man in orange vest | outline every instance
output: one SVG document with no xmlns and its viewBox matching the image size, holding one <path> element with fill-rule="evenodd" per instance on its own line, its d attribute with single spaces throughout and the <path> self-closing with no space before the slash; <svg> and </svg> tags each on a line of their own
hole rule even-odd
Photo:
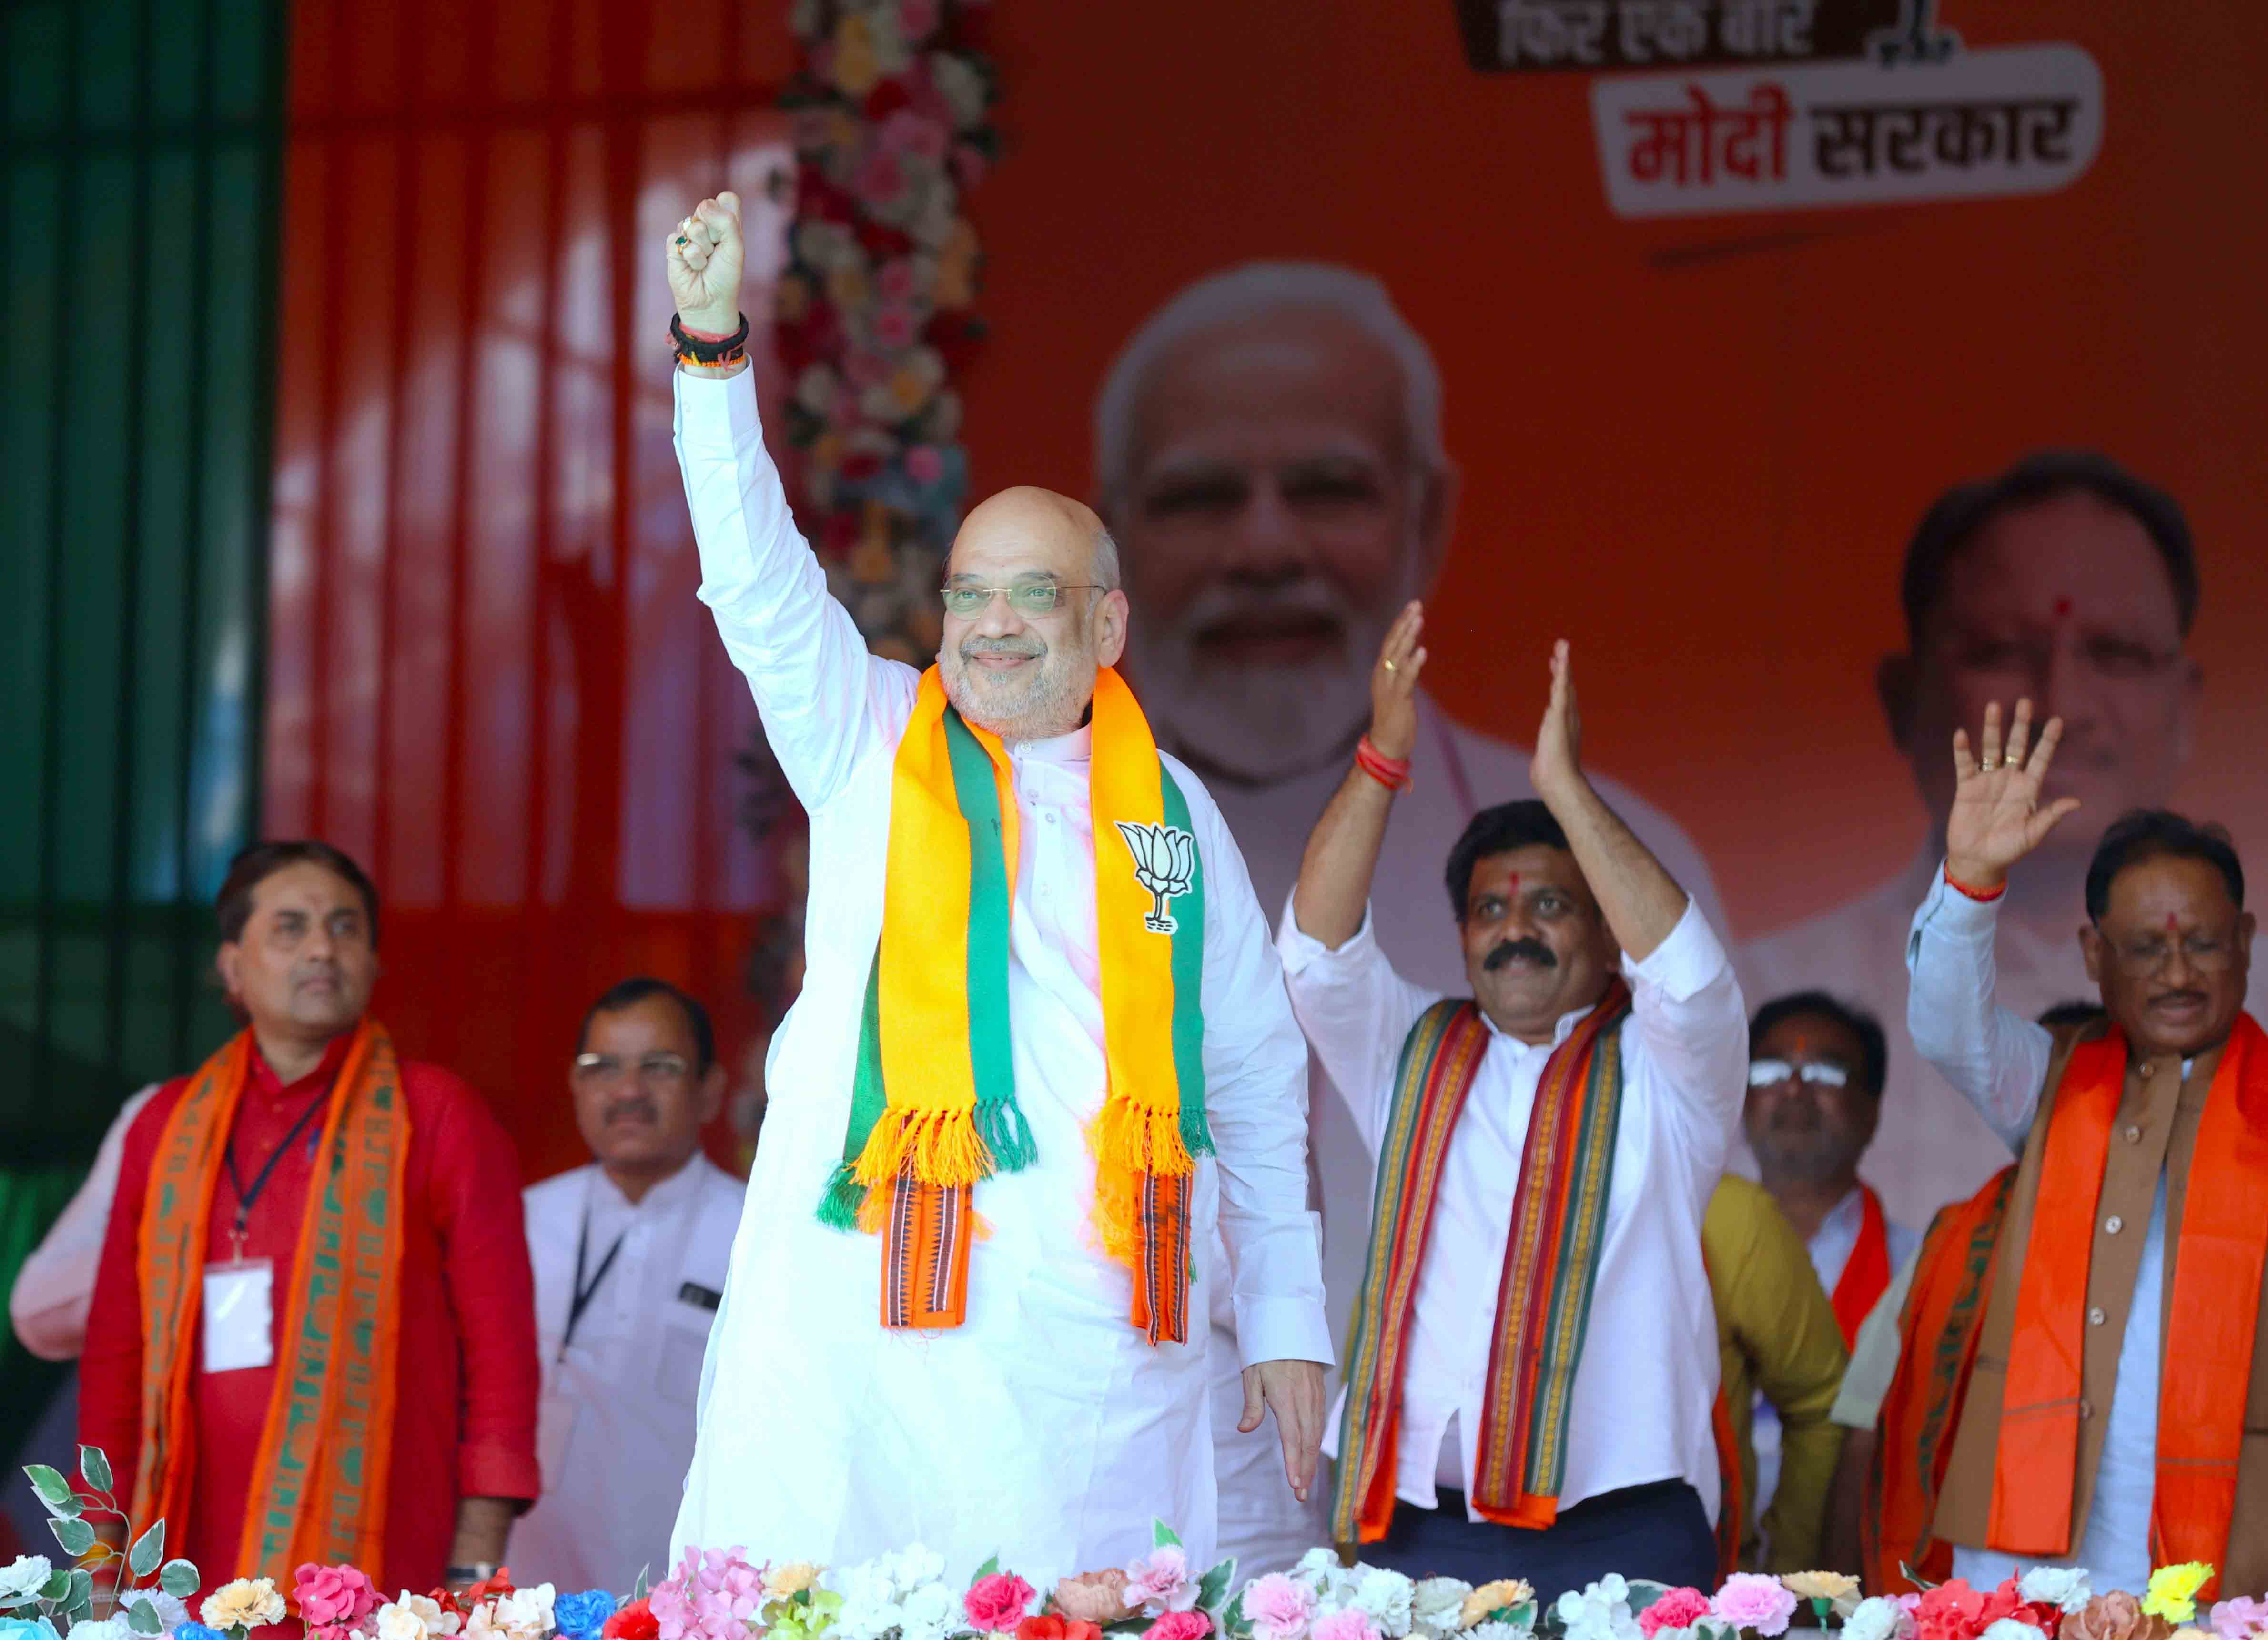
<svg viewBox="0 0 2268 1640">
<path fill-rule="evenodd" d="M 2099 1587 L 2140 1588 L 2154 1563 L 2211 1562 L 2231 1592 L 2268 1586 L 2268 1441 L 2246 1432 L 2268 1427 L 2268 1327 L 2262 1325 L 2268 1250 L 2268 1036 L 2243 1009 L 2255 918 L 2242 909 L 2242 870 L 2224 834 L 2161 810 L 2129 813 L 2105 831 L 2088 871 L 2080 945 L 2107 1017 L 2051 1032 L 1994 1004 L 1993 923 L 2009 871 L 2078 805 L 2049 776 L 2063 724 L 2051 718 L 2029 754 L 2029 702 L 2019 702 L 2004 749 L 1998 706 L 1989 708 L 1974 756 L 1965 731 L 1953 738 L 1957 784 L 1942 871 L 1914 920 L 1909 1024 L 1916 1044 L 2021 1156 L 1973 1198 L 1940 1212 L 1926 1238 L 1902 1319 L 1903 1357 L 1881 1410 L 1878 1505 L 1868 1519 L 1869 1569 L 1880 1586 L 1896 1585 L 1901 1562 L 1991 1587 L 2024 1563 L 2088 1565 Z"/>
</svg>

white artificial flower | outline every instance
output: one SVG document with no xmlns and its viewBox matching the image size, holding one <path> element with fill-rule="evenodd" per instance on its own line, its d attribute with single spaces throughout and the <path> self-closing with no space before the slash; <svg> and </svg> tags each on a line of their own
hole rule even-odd
<svg viewBox="0 0 2268 1640">
<path fill-rule="evenodd" d="M 151 1603 L 158 1614 L 162 1631 L 168 1635 L 190 1620 L 189 1612 L 181 1600 L 158 1589 L 141 1588 L 129 1591 L 121 1597 L 122 1608 L 145 1601 Z"/>
<path fill-rule="evenodd" d="M 52 1563 L 45 1557 L 38 1555 L 20 1555 L 0 1572 L 0 1599 L 32 1593 L 42 1586 L 53 1574 Z"/>
<path fill-rule="evenodd" d="M 1352 1605 L 1370 1615 L 1386 1640 L 1403 1640 L 1410 1629 L 1415 1585 L 1408 1576 L 1396 1570 L 1380 1569 L 1367 1571 L 1359 1580 L 1353 1592 Z"/>
<path fill-rule="evenodd" d="M 375 1614 L 377 1640 L 431 1640 L 431 1632 L 421 1614 L 401 1604 L 389 1602 L 380 1607 Z"/>
<path fill-rule="evenodd" d="M 940 1582 L 926 1582 L 907 1592 L 902 1603 L 904 1617 L 903 1626 L 909 1635 L 917 1631 L 943 1633 L 952 1626 L 960 1611 L 960 1603 L 952 1591 Z"/>
<path fill-rule="evenodd" d="M 932 85 L 951 109 L 956 127 L 966 131 L 982 124 L 986 109 L 986 90 L 983 76 L 964 58 L 950 53 L 932 53 L 927 60 Z"/>
<path fill-rule="evenodd" d="M 924 1546 L 916 1542 L 898 1555 L 896 1574 L 901 1588 L 909 1592 L 919 1585 L 940 1583 L 945 1575 L 946 1561 L 942 1555 L 927 1549 Z"/>
<path fill-rule="evenodd" d="M 2047 1640 L 2044 1631 L 2035 1625 L 2012 1618 L 2004 1618 L 1986 1626 L 1978 1640 Z"/>
<path fill-rule="evenodd" d="M 2053 1604 L 2067 1614 L 2081 1611 L 2091 1600 L 2090 1574 L 2088 1569 L 2077 1567 L 2036 1566 L 2025 1571 L 2019 1580 L 2019 1592 L 2027 1602 Z"/>
<path fill-rule="evenodd" d="M 68 1632 L 77 1640 L 137 1640 L 126 1619 L 113 1617 L 105 1619 L 85 1619 L 73 1623 Z"/>
<path fill-rule="evenodd" d="M 1892 1640 L 1911 1627 L 1911 1618 L 1897 1600 L 1878 1595 L 1862 1600 L 1845 1620 L 1841 1631 L 1843 1640 Z"/>
<path fill-rule="evenodd" d="M 1610 1574 L 1579 1592 L 1570 1591 L 1562 1594 L 1555 1608 L 1565 1632 L 1565 1640 L 1641 1640 L 1641 1631 L 1628 1605 L 1628 1584 L 1620 1574 Z"/>
<path fill-rule="evenodd" d="M 1498 1621 L 1484 1622 L 1465 1633 L 1469 1640 L 1528 1640 L 1532 1633 L 1531 1629 L 1511 1622 Z"/>
<path fill-rule="evenodd" d="M 1435 1639 L 1458 1630 L 1463 1601 L 1474 1592 L 1472 1585 L 1458 1578 L 1434 1576 L 1417 1582 L 1413 1590 L 1410 1609 L 1412 1629 Z"/>
</svg>

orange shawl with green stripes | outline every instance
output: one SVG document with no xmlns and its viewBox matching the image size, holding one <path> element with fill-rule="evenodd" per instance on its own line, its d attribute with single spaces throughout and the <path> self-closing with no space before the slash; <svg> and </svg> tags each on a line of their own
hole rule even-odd
<svg viewBox="0 0 2268 1640">
<path fill-rule="evenodd" d="M 366 1019 L 358 1026 L 330 1092 L 295 1257 L 275 1275 L 282 1317 L 274 1379 L 234 1572 L 287 1582 L 302 1563 L 380 1564 L 395 1401 L 402 1181 L 409 1127 L 391 1041 L 383 1027 Z M 253 1051 L 249 1030 L 233 1036 L 193 1076 L 157 1145 L 140 1225 L 137 1265 L 144 1334 L 144 1384 L 133 1511 L 136 1519 L 166 1519 L 177 1538 L 184 1529 L 195 1463 L 192 1377 L 198 1368 L 202 1291 L 213 1199 Z"/>
<path fill-rule="evenodd" d="M 1623 1085 L 1618 1026 L 1630 1010 L 1630 989 L 1620 976 L 1550 1056 L 1540 1078 L 1527 1132 L 1499 1290 L 1470 1503 L 1485 1519 L 1528 1528 L 1548 1527 L 1556 1519 L 1573 1378 L 1580 1357 L 1604 1232 Z M 1402 1353 L 1451 1136 L 1489 1043 L 1489 1029 L 1473 1001 L 1446 1000 L 1425 1011 L 1405 1041 L 1380 1154 L 1369 1258 L 1351 1327 L 1331 1531 L 1338 1542 L 1374 1541 L 1386 1535 L 1395 1509 Z"/>
<path fill-rule="evenodd" d="M 996 1172 L 1019 1172 L 1037 1159 L 1029 1128 L 1015 1102 L 1008 996 L 1009 930 L 1018 867 L 1017 807 L 1011 766 L 1000 740 L 953 710 L 934 666 L 925 674 L 895 759 L 882 930 L 867 987 L 844 1151 L 819 1206 L 823 1224 L 880 1232 L 883 1239 L 882 1323 L 888 1327 L 946 1328 L 964 1321 L 974 1187 Z M 1087 1136 L 1096 1165 L 1094 1223 L 1103 1251 L 1134 1273 L 1130 1321 L 1154 1342 L 1187 1341 L 1190 1201 L 1197 1157 L 1212 1151 L 1204 1115 L 1201 996 L 1204 922 L 1203 871 L 1185 797 L 1161 761 L 1139 705 L 1114 669 L 1100 670 L 1093 696 L 1090 791 L 1107 1092 Z"/>
</svg>

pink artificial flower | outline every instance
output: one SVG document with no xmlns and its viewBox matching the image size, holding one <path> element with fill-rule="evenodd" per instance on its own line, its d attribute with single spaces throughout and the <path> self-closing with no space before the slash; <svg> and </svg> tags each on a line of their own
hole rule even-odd
<svg viewBox="0 0 2268 1640">
<path fill-rule="evenodd" d="M 1710 1606 L 1712 1616 L 1739 1628 L 1749 1629 L 1764 1636 L 1777 1636 L 1785 1633 L 1798 1605 L 1796 1599 L 1775 1577 L 1738 1572 L 1728 1578 Z"/>
<path fill-rule="evenodd" d="M 1144 1640 L 1202 1640 L 1213 1630 L 1211 1618 L 1202 1611 L 1191 1609 L 1169 1611 L 1159 1617 L 1145 1633 Z"/>
<path fill-rule="evenodd" d="M 1381 1640 L 1381 1634 L 1369 1614 L 1359 1607 L 1348 1607 L 1320 1619 L 1311 1630 L 1310 1640 Z"/>
<path fill-rule="evenodd" d="M 913 154 L 933 163 L 943 159 L 951 136 L 946 127 L 907 107 L 895 111 L 883 120 L 875 136 L 881 148 L 895 155 Z"/>
<path fill-rule="evenodd" d="M 760 1612 L 764 1602 L 761 1570 L 748 1563 L 741 1548 L 703 1550 L 688 1546 L 674 1574 L 654 1588 L 648 1600 L 660 1640 L 746 1640 L 747 1622 Z"/>
<path fill-rule="evenodd" d="M 895 203 L 904 193 L 907 183 L 897 154 L 879 143 L 869 147 L 855 170 L 851 182 L 852 190 L 858 199 L 870 207 L 887 207 Z"/>
<path fill-rule="evenodd" d="M 1317 1596 L 1311 1586 L 1280 1572 L 1263 1575 L 1245 1588 L 1242 1610 L 1251 1626 L 1254 1640 L 1303 1640 L 1314 1616 Z"/>
<path fill-rule="evenodd" d="M 1170 1543 L 1157 1548 L 1146 1560 L 1138 1560 L 1127 1568 L 1127 1582 L 1123 1593 L 1127 1605 L 1136 1607 L 1154 1603 L 1168 1610 L 1187 1610 L 1195 1606 L 1197 1591 L 1197 1582 L 1191 1577 L 1185 1548 Z"/>
<path fill-rule="evenodd" d="M 1020 1577 L 1009 1573 L 996 1573 L 976 1581 L 964 1596 L 964 1612 L 975 1629 L 989 1633 L 1013 1630 L 1026 1614 L 1036 1591 Z"/>
<path fill-rule="evenodd" d="M 1646 1640 L 1650 1640 L 1661 1627 L 1687 1628 L 1711 1613 L 1711 1598 L 1696 1588 L 1687 1586 L 1668 1590 L 1636 1618 L 1639 1628 Z"/>
<path fill-rule="evenodd" d="M 357 1640 L 357 1629 L 344 1626 L 324 1626 L 308 1625 L 302 1629 L 306 1640 Z"/>
<path fill-rule="evenodd" d="M 863 349 L 853 349 L 847 352 L 843 360 L 843 374 L 851 386 L 861 390 L 887 383 L 893 373 L 893 368 L 888 360 Z"/>
<path fill-rule="evenodd" d="M 949 163 L 956 183 L 962 191 L 973 190 L 982 183 L 988 168 L 988 163 L 983 151 L 973 145 L 963 143 L 954 146 Z"/>
<path fill-rule="evenodd" d="M 2249 1640 L 2250 1636 L 2268 1631 L 2268 1600 L 2240 1596 L 2215 1603 L 2211 1609 L 2210 1622 L 2220 1640 Z"/>
<path fill-rule="evenodd" d="M 309 1563 L 296 1569 L 293 1597 L 306 1628 L 352 1629 L 380 1605 L 379 1597 L 365 1574 L 349 1564 L 322 1566 Z"/>
<path fill-rule="evenodd" d="M 901 33 L 909 44 L 919 44 L 936 29 L 939 16 L 936 0 L 900 0 L 899 22 Z"/>
<path fill-rule="evenodd" d="M 875 288 L 880 296 L 887 301 L 900 302 L 909 300 L 916 293 L 916 274 L 911 259 L 901 256 L 886 261 L 875 276 Z"/>
<path fill-rule="evenodd" d="M 942 454 L 932 445 L 917 445 L 909 449 L 904 455 L 903 462 L 906 472 L 916 482 L 925 486 L 936 484 L 943 477 L 944 467 Z"/>
<path fill-rule="evenodd" d="M 914 311 L 905 304 L 892 303 L 882 305 L 877 311 L 872 322 L 876 342 L 887 349 L 901 349 L 911 346 L 919 336 L 919 322 Z"/>
</svg>

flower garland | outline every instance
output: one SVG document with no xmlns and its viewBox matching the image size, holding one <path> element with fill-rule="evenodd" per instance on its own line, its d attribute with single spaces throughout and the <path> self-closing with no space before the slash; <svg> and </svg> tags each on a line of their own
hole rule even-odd
<svg viewBox="0 0 2268 1640">
<path fill-rule="evenodd" d="M 806 534 L 816 543 L 831 585 L 876 653 L 924 665 L 939 642 L 938 570 L 958 524 L 968 480 L 954 375 L 983 331 L 972 314 L 978 272 L 978 240 L 960 204 L 997 154 L 992 71 L 978 53 L 988 9 L 976 0 L 795 0 L 790 18 L 803 59 L 781 102 L 792 113 L 797 171 L 787 267 L 775 288 L 774 339 L 792 385 L 785 431 L 802 456 L 794 499 Z"/>
</svg>

